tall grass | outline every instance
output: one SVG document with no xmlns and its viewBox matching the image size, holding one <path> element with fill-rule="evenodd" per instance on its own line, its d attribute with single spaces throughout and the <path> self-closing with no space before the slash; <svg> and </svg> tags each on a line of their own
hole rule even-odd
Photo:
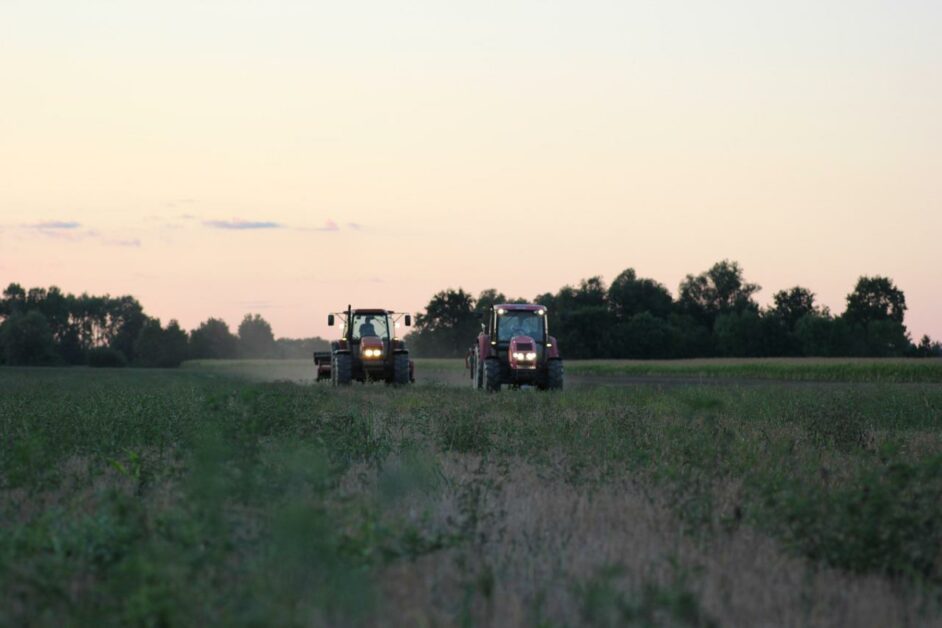
<svg viewBox="0 0 942 628">
<path fill-rule="evenodd" d="M 845 617 L 935 622 L 942 571 L 942 392 L 939 386 L 873 384 L 820 389 L 783 386 L 583 389 L 548 395 L 524 391 L 489 396 L 465 389 L 429 385 L 395 390 L 377 384 L 338 390 L 325 386 L 252 382 L 193 367 L 180 372 L 5 369 L 0 378 L 0 624 L 131 623 L 175 625 L 196 623 L 316 625 L 445 623 L 460 624 L 711 625 L 715 623 L 815 623 L 809 600 L 830 600 L 831 591 L 797 591 L 810 578 L 840 584 Z M 733 568 L 720 561 L 734 546 L 766 547 L 751 539 L 768 539 L 775 549 L 755 551 L 798 573 L 806 564 L 814 575 L 795 576 L 782 609 L 756 608 L 742 599 L 752 580 L 780 578 L 774 567 L 749 555 Z M 882 600 L 884 615 L 865 612 L 869 598 Z M 730 594 L 718 590 L 714 578 L 732 582 Z"/>
</svg>

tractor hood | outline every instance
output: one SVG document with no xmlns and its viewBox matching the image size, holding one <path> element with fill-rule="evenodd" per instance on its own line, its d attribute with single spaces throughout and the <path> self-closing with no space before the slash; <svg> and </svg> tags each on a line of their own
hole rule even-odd
<svg viewBox="0 0 942 628">
<path fill-rule="evenodd" d="M 363 336 L 360 341 L 361 350 L 367 348 L 383 348 L 383 342 L 381 338 L 377 336 Z"/>
<path fill-rule="evenodd" d="M 360 341 L 360 356 L 365 361 L 378 361 L 382 359 L 384 355 L 384 344 L 381 338 L 376 336 L 363 336 Z"/>
<path fill-rule="evenodd" d="M 510 341 L 508 351 L 509 363 L 512 369 L 535 369 L 538 361 L 538 353 L 537 344 L 533 338 L 529 336 L 514 336 Z"/>
</svg>

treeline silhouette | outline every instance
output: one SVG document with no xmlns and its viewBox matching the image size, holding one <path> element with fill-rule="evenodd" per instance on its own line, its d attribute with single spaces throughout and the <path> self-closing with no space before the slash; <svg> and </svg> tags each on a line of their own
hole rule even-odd
<svg viewBox="0 0 942 628">
<path fill-rule="evenodd" d="M 246 314 L 234 335 L 221 319 L 210 318 L 188 333 L 173 319 L 165 327 L 159 319 L 147 315 L 138 301 L 129 295 L 119 297 L 66 294 L 56 287 L 26 289 L 12 282 L 4 291 L 0 300 L 0 364 L 17 365 L 62 365 L 176 367 L 188 359 L 272 358 L 309 358 L 314 350 L 326 350 L 329 343 L 318 337 L 302 339 L 274 338 L 270 324 L 257 314 Z"/>
<path fill-rule="evenodd" d="M 816 303 L 814 293 L 800 285 L 774 294 L 771 307 L 761 308 L 753 297 L 761 287 L 744 279 L 742 267 L 734 261 L 722 260 L 698 275 L 689 275 L 681 282 L 676 300 L 667 288 L 653 279 L 639 277 L 632 268 L 624 270 L 608 287 L 599 276 L 583 280 L 576 286 L 565 286 L 557 292 L 538 295 L 532 300 L 548 307 L 551 334 L 556 336 L 565 357 L 635 359 L 713 357 L 901 357 L 942 357 L 942 345 L 926 336 L 914 344 L 904 326 L 905 296 L 888 277 L 861 277 L 847 297 L 845 311 L 837 316 Z M 480 321 L 475 314 L 495 303 L 516 301 L 493 289 L 483 291 L 476 299 L 462 290 L 445 290 L 434 295 L 422 313 L 417 315 L 415 331 L 407 337 L 415 355 L 426 357 L 463 357 L 479 329 Z"/>
</svg>

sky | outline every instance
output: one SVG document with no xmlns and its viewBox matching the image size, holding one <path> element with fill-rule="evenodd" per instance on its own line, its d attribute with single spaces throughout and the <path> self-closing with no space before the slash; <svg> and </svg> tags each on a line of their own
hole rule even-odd
<svg viewBox="0 0 942 628">
<path fill-rule="evenodd" d="M 149 314 L 193 328 L 212 315 L 235 327 L 247 311 L 263 314 L 279 337 L 330 336 L 325 315 L 348 305 L 419 311 L 438 290 L 461 287 L 474 294 L 491 287 L 525 299 L 598 274 L 609 282 L 629 266 L 675 291 L 686 273 L 700 273 L 722 258 L 738 261 L 766 305 L 778 289 L 804 285 L 837 314 L 860 275 L 889 275 L 907 295 L 909 331 L 942 339 L 942 36 L 942 3 L 931 1 L 599 1 L 361 2 L 164 0 L 159 3 L 57 0 L 0 0 L 0 285 L 59 286 L 65 291 L 136 295 Z"/>
</svg>

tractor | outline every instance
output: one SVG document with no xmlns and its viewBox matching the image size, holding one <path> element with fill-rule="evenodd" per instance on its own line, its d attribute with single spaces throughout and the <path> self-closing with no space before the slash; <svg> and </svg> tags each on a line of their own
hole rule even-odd
<svg viewBox="0 0 942 628">
<path fill-rule="evenodd" d="M 534 304 L 499 304 L 491 307 L 486 313 L 486 320 L 482 320 L 481 331 L 466 357 L 466 366 L 469 370 L 473 388 L 496 392 L 500 390 L 502 385 L 518 388 L 523 385 L 535 386 L 541 390 L 562 390 L 564 373 L 558 345 L 555 338 L 548 335 L 548 318 L 545 306 Z"/>
<path fill-rule="evenodd" d="M 394 312 L 383 309 L 353 309 L 349 305 L 345 312 L 332 313 L 328 315 L 328 326 L 334 326 L 338 317 L 343 325 L 342 338 L 332 341 L 330 352 L 314 352 L 314 360 L 317 370 L 317 381 L 329 379 L 334 386 L 345 386 L 353 382 L 383 381 L 389 384 L 404 385 L 414 381 L 414 364 L 402 339 L 398 338 L 396 332 L 402 318 L 406 327 L 411 326 L 411 315 Z"/>
</svg>

